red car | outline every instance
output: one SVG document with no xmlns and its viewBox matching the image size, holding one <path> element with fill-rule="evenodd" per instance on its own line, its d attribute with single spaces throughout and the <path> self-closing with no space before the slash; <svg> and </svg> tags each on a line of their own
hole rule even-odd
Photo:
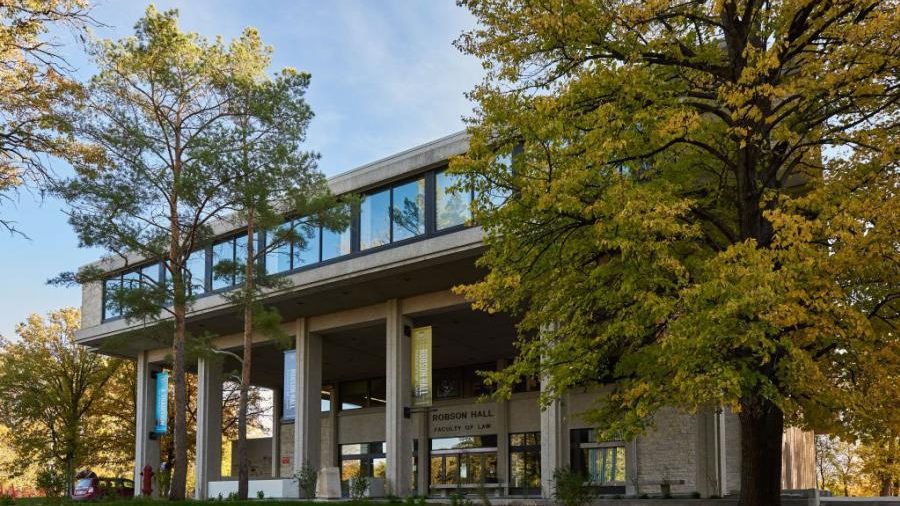
<svg viewBox="0 0 900 506">
<path fill-rule="evenodd" d="M 98 500 L 104 498 L 132 498 L 134 495 L 134 484 L 133 480 L 121 478 L 99 478 L 95 473 L 91 472 L 76 480 L 72 499 L 76 501 L 83 501 Z"/>
</svg>

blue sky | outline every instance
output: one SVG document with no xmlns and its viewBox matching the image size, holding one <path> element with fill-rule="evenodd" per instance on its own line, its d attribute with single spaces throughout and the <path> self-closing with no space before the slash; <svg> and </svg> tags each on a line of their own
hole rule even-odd
<svg viewBox="0 0 900 506">
<path fill-rule="evenodd" d="M 264 41 L 275 47 L 273 68 L 289 66 L 312 73 L 312 82 L 307 99 L 316 114 L 308 133 L 307 146 L 322 153 L 320 168 L 329 176 L 462 129 L 462 120 L 473 108 L 464 95 L 483 75 L 479 62 L 458 52 L 451 44 L 461 31 L 471 27 L 475 20 L 452 0 L 391 1 L 333 0 L 328 2 L 288 0 L 186 0 L 154 2 L 159 9 L 179 8 L 182 28 L 209 36 L 236 37 L 245 26 L 257 26 Z M 15 220 L 30 239 L 0 234 L 0 264 L 5 287 L 0 292 L 0 335 L 13 338 L 15 325 L 32 312 L 43 313 L 60 307 L 80 305 L 80 289 L 46 286 L 46 279 L 96 259 L 103 252 L 79 248 L 58 201 L 41 200 L 34 194 L 22 192 L 15 207 L 4 204 L 0 213 Z M 99 38 L 117 38 L 133 33 L 132 27 L 149 2 L 134 0 L 94 0 L 93 16 L 106 26 L 93 29 Z M 63 34 L 57 39 L 80 77 L 88 78 L 94 69 L 71 38 Z M 55 171 L 66 174 L 66 166 L 56 166 Z"/>
</svg>

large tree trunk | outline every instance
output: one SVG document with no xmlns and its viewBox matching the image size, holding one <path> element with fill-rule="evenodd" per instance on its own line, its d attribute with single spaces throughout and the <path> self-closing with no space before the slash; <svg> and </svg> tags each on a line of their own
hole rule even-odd
<svg viewBox="0 0 900 506">
<path fill-rule="evenodd" d="M 783 414 L 777 406 L 766 400 L 750 399 L 741 403 L 741 411 L 739 415 L 741 430 L 741 488 L 739 506 L 781 506 L 782 445 L 784 424 Z"/>
<path fill-rule="evenodd" d="M 175 413 L 173 433 L 175 456 L 169 495 L 170 500 L 185 500 L 188 459 L 187 454 L 187 440 L 186 421 L 187 409 L 185 367 L 185 316 L 186 310 L 183 302 L 174 308 L 175 318 L 175 334 L 173 342 L 174 409 Z"/>
<path fill-rule="evenodd" d="M 238 477 L 238 499 L 243 500 L 248 499 L 249 477 L 249 459 L 247 449 L 247 426 L 248 394 L 250 383 L 252 360 L 253 311 L 252 304 L 255 270 L 254 272 L 255 259 L 253 239 L 254 231 L 253 216 L 252 212 L 248 215 L 247 236 L 247 251 L 245 268 L 244 303 L 244 315 L 243 356 L 238 415 L 238 460 L 239 464 Z"/>
</svg>

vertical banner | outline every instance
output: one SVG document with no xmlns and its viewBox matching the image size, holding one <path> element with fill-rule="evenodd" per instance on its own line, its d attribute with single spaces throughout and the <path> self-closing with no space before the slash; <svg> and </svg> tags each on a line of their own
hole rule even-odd
<svg viewBox="0 0 900 506">
<path fill-rule="evenodd" d="M 412 373 L 413 393 L 412 406 L 431 406 L 432 402 L 432 326 L 413 328 L 412 333 Z"/>
<path fill-rule="evenodd" d="M 155 417 L 153 432 L 159 435 L 165 434 L 167 431 L 168 405 L 168 382 L 169 374 L 165 371 L 156 372 Z"/>
<path fill-rule="evenodd" d="M 294 420 L 296 415 L 296 350 L 288 350 L 284 352 L 284 359 L 283 398 L 282 407 L 283 413 L 282 418 L 285 420 Z"/>
</svg>

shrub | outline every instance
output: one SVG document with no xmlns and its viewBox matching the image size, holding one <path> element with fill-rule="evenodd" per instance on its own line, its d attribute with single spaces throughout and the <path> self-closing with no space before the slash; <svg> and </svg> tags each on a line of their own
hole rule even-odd
<svg viewBox="0 0 900 506">
<path fill-rule="evenodd" d="M 316 494 L 317 479 L 318 475 L 317 470 L 310 465 L 307 460 L 293 476 L 293 479 L 298 482 L 299 490 L 302 498 L 314 498 Z"/>
<path fill-rule="evenodd" d="M 412 496 L 407 498 L 404 502 L 404 506 L 426 506 L 427 504 L 426 498 L 423 496 Z"/>
<path fill-rule="evenodd" d="M 567 468 L 559 468 L 554 471 L 553 477 L 554 481 L 554 498 L 559 505 L 564 506 L 583 506 L 591 502 L 595 494 L 591 488 L 585 485 L 586 478 L 583 474 L 573 471 Z"/>
<path fill-rule="evenodd" d="M 350 478 L 349 483 L 349 491 L 351 499 L 356 500 L 361 500 L 366 499 L 370 481 L 368 477 L 358 474 L 355 476 Z"/>
<path fill-rule="evenodd" d="M 258 490 L 256 495 L 258 499 L 263 499 L 265 498 L 265 494 L 263 490 Z"/>
<path fill-rule="evenodd" d="M 0 494 L 0 506 L 12 506 L 15 504 L 15 500 L 12 495 L 7 493 L 2 493 L 4 494 Z"/>
<path fill-rule="evenodd" d="M 60 497 L 64 495 L 67 489 L 67 483 L 64 474 L 57 471 L 52 468 L 48 467 L 38 471 L 36 477 L 36 488 L 46 497 Z"/>
</svg>

